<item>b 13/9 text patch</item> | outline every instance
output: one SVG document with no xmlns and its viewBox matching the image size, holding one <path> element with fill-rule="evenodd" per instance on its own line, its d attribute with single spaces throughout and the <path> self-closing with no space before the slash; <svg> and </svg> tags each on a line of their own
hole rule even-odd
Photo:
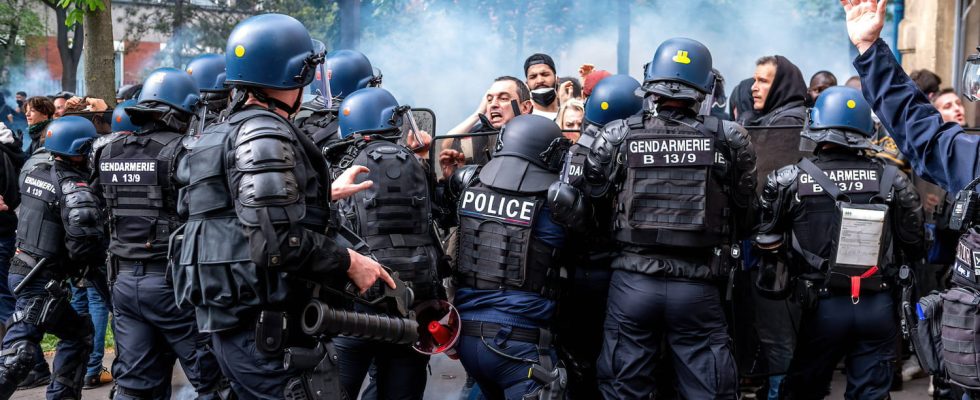
<svg viewBox="0 0 980 400">
<path fill-rule="evenodd" d="M 872 169 L 835 169 L 823 171 L 828 178 L 837 185 L 842 193 L 858 193 L 879 192 L 879 171 Z M 824 189 L 808 174 L 801 172 L 798 178 L 799 185 L 798 190 L 800 196 L 824 195 Z"/>
<path fill-rule="evenodd" d="M 628 166 L 632 168 L 647 167 L 672 167 L 703 166 L 714 165 L 714 146 L 713 139 L 705 137 L 659 137 L 657 138 L 627 139 L 626 148 L 626 155 Z"/>
</svg>

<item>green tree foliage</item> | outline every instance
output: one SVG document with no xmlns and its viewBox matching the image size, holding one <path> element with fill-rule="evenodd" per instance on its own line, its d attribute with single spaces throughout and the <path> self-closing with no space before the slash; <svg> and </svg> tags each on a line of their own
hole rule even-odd
<svg viewBox="0 0 980 400">
<path fill-rule="evenodd" d="M 27 0 L 0 0 L 0 84 L 5 84 L 8 78 L 7 74 L 3 73 L 1 66 L 18 65 L 23 62 L 26 37 L 43 35 L 43 27 L 38 16 L 27 5 Z"/>
</svg>

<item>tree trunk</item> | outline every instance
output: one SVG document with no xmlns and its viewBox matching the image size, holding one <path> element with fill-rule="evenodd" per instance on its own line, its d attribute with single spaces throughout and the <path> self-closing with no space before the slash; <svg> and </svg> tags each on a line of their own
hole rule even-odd
<svg viewBox="0 0 980 400">
<path fill-rule="evenodd" d="M 618 0 L 618 32 L 617 55 L 617 74 L 629 74 L 630 30 L 630 0 Z"/>
<path fill-rule="evenodd" d="M 57 32 L 57 40 L 58 50 L 62 66 L 62 91 L 75 92 L 77 87 L 77 68 L 84 42 L 84 30 L 82 26 L 77 24 L 73 27 L 73 40 L 70 47 L 68 38 L 69 28 L 65 24 L 67 17 L 67 10 L 58 6 L 57 1 L 49 0 L 44 0 L 44 4 L 54 10 L 56 16 Z"/>
<path fill-rule="evenodd" d="M 115 71 L 113 37 L 111 14 L 111 0 L 101 0 L 105 6 L 105 10 L 90 10 L 85 13 L 84 18 L 86 44 L 84 48 L 85 54 L 85 80 L 87 96 L 99 98 L 105 100 L 107 104 L 113 104 L 115 95 Z"/>
<path fill-rule="evenodd" d="M 361 33 L 361 23 L 360 18 L 361 4 L 361 0 L 339 0 L 340 37 L 338 49 L 358 49 Z"/>
</svg>

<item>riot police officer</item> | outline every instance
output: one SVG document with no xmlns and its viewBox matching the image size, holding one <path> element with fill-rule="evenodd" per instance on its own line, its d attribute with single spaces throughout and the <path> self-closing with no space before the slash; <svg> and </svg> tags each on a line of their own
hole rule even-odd
<svg viewBox="0 0 980 400">
<path fill-rule="evenodd" d="M 349 279 L 363 291 L 381 277 L 394 289 L 394 283 L 376 261 L 341 246 L 328 232 L 327 210 L 333 192 L 326 165 L 316 146 L 286 119 L 299 109 L 303 87 L 309 84 L 323 55 L 313 51 L 309 33 L 299 21 L 282 14 L 264 14 L 241 21 L 230 34 L 226 48 L 227 83 L 233 90 L 228 119 L 211 127 L 194 142 L 178 165 L 177 178 L 189 184 L 181 190 L 179 204 L 189 219 L 174 239 L 174 282 L 178 304 L 195 306 L 199 330 L 212 333 L 212 345 L 221 368 L 239 398 L 333 398 L 342 395 L 333 364 L 336 357 L 331 344 L 301 334 L 299 315 L 313 295 L 310 283 L 344 283 Z M 317 346 L 316 368 L 286 368 L 286 359 L 304 364 L 308 360 L 286 358 L 286 348 L 309 349 Z M 336 194 L 347 193 L 337 187 Z"/>
<path fill-rule="evenodd" d="M 791 365 L 787 388 L 793 399 L 820 399 L 829 394 L 830 380 L 838 362 L 846 356 L 848 383 L 845 398 L 887 399 L 892 377 L 891 371 L 898 331 L 892 289 L 896 285 L 892 280 L 902 262 L 913 262 L 922 256 L 923 235 L 921 202 L 908 177 L 897 168 L 865 154 L 863 150 L 872 149 L 873 124 L 869 106 L 856 88 L 832 87 L 821 93 L 810 112 L 802 137 L 815 145 L 815 156 L 772 172 L 768 176 L 761 203 L 762 219 L 755 244 L 763 251 L 764 262 L 760 272 L 759 289 L 771 295 L 789 295 L 788 278 L 796 278 L 796 299 L 804 308 L 798 345 Z"/>
<path fill-rule="evenodd" d="M 425 165 L 412 150 L 399 143 L 402 139 L 402 119 L 410 117 L 408 106 L 400 106 L 389 92 L 380 88 L 366 88 L 355 91 L 340 104 L 339 129 L 341 139 L 354 139 L 345 152 L 345 156 L 336 167 L 343 170 L 353 165 L 366 167 L 369 172 L 358 179 L 358 183 L 369 180 L 373 183 L 371 187 L 343 201 L 342 213 L 353 228 L 364 240 L 379 262 L 397 273 L 413 290 L 416 303 L 446 297 L 437 266 L 443 262 L 443 254 L 433 230 L 432 186 Z M 376 365 L 377 399 L 421 399 L 426 385 L 426 367 L 429 357 L 414 351 L 407 346 L 373 343 L 363 339 L 343 337 L 334 340 L 340 359 L 342 384 L 352 396 L 358 391 L 372 362 Z M 388 311 L 358 306 L 359 311 L 376 313 Z"/>
<path fill-rule="evenodd" d="M 601 398 L 597 385 L 595 363 L 601 350 L 602 336 L 609 282 L 612 271 L 609 267 L 616 247 L 608 233 L 609 213 L 603 217 L 593 218 L 587 226 L 568 226 L 587 234 L 570 235 L 565 258 L 569 269 L 569 286 L 564 288 L 558 311 L 558 325 L 556 331 L 561 356 L 569 371 L 568 397 L 574 399 L 594 399 Z M 582 186 L 583 181 L 582 165 L 599 130 L 609 122 L 629 117 L 641 111 L 642 99 L 634 93 L 641 85 L 629 75 L 612 75 L 597 83 L 586 103 L 582 132 L 577 143 L 571 148 L 561 175 L 561 181 L 552 184 L 553 193 L 560 193 L 562 185 Z M 568 224 L 557 215 L 559 224 Z"/>
<path fill-rule="evenodd" d="M 209 335 L 198 332 L 193 310 L 178 308 L 173 296 L 174 290 L 168 268 L 167 255 L 169 236 L 179 225 L 177 210 L 177 185 L 173 178 L 177 163 L 184 156 L 181 142 L 199 105 L 200 92 L 194 80 L 186 72 L 171 68 L 161 68 L 151 73 L 145 80 L 137 103 L 122 110 L 139 129 L 135 132 L 121 131 L 95 155 L 93 186 L 104 199 L 109 217 L 109 266 L 113 300 L 113 325 L 116 338 L 117 357 L 113 365 L 117 399 L 169 399 L 171 374 L 175 359 L 179 360 L 187 377 L 201 398 L 216 398 L 224 385 L 216 360 L 209 348 Z M 114 123 L 117 129 L 133 129 L 123 125 L 124 119 Z"/>
<path fill-rule="evenodd" d="M 363 54 L 354 50 L 341 49 L 327 53 L 325 62 L 321 67 L 311 87 L 316 96 L 312 101 L 304 103 L 296 119 L 296 125 L 314 141 L 321 149 L 340 139 L 338 134 L 337 109 L 341 101 L 351 94 L 358 90 L 369 87 L 377 87 L 381 85 L 381 76 L 376 76 L 370 60 Z M 315 47 L 320 46 L 326 48 L 318 41 L 314 41 Z"/>
<path fill-rule="evenodd" d="M 59 337 L 53 368 L 54 376 L 47 390 L 48 399 L 80 398 L 87 359 L 92 345 L 93 327 L 91 319 L 79 316 L 70 306 L 65 281 L 66 277 L 81 277 L 87 267 L 100 265 L 105 253 L 101 202 L 87 183 L 88 172 L 87 153 L 92 141 L 97 135 L 95 126 L 83 117 L 67 116 L 54 121 L 47 127 L 45 146 L 53 158 L 33 166 L 21 183 L 22 202 L 19 208 L 19 225 L 17 231 L 17 250 L 10 267 L 9 286 L 14 289 L 16 308 L 3 342 L 2 361 L 0 365 L 0 399 L 9 399 L 17 385 L 29 372 L 35 362 L 43 334 L 47 332 Z"/>
<path fill-rule="evenodd" d="M 640 92 L 655 106 L 656 115 L 650 112 L 606 125 L 599 133 L 583 165 L 592 208 L 613 210 L 609 233 L 621 248 L 613 260 L 603 347 L 598 363 L 600 390 L 605 398 L 627 399 L 646 398 L 657 388 L 652 375 L 662 355 L 661 341 L 670 347 L 679 393 L 683 398 L 736 398 L 736 372 L 717 283 L 727 277 L 738 250 L 736 241 L 751 223 L 756 183 L 755 154 L 746 132 L 736 124 L 696 115 L 715 79 L 711 71 L 711 56 L 705 45 L 691 39 L 673 38 L 661 44 L 647 68 Z M 564 186 L 565 192 L 554 193 L 554 212 L 574 214 L 561 219 L 577 220 L 585 210 L 578 187 Z"/>
<path fill-rule="evenodd" d="M 227 107 L 230 91 L 225 85 L 226 76 L 225 59 L 223 55 L 208 53 L 199 55 L 188 62 L 185 70 L 195 81 L 200 91 L 204 118 L 203 125 L 207 127 L 220 118 L 220 114 Z M 191 129 L 197 129 L 193 125 Z"/>
<path fill-rule="evenodd" d="M 557 179 L 561 160 L 570 144 L 553 121 L 537 115 L 520 115 L 505 124 L 498 137 L 499 145 L 491 160 L 484 166 L 465 166 L 455 171 L 446 187 L 448 204 L 455 204 L 458 221 L 458 247 L 453 281 L 456 288 L 454 302 L 463 321 L 461 337 L 457 346 L 460 360 L 469 375 L 475 379 L 484 395 L 493 399 L 520 399 L 543 389 L 560 399 L 565 370 L 556 368 L 551 329 L 556 308 L 559 272 L 559 250 L 564 246 L 565 230 L 553 221 L 545 201 L 548 186 Z M 537 371 L 562 374 L 560 379 L 544 379 Z"/>
</svg>

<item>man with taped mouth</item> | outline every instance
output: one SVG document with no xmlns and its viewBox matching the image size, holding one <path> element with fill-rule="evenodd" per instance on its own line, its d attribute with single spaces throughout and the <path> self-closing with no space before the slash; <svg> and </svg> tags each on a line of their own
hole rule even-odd
<svg viewBox="0 0 980 400">
<path fill-rule="evenodd" d="M 201 399 L 218 399 L 220 390 L 228 390 L 209 345 L 210 336 L 198 330 L 193 309 L 177 307 L 167 258 L 169 235 L 180 226 L 177 202 L 179 183 L 174 179 L 177 165 L 186 154 L 182 142 L 200 105 L 200 91 L 194 79 L 184 71 L 171 68 L 160 68 L 146 78 L 136 103 L 122 110 L 134 126 L 124 127 L 136 131 L 116 131 L 109 143 L 97 148 L 94 158 L 93 186 L 105 201 L 109 217 L 109 279 L 112 283 L 113 317 L 117 354 L 112 371 L 117 383 L 115 398 L 125 400 L 168 398 L 170 394 L 170 380 L 174 363 L 177 359 Z M 119 118 L 124 121 L 122 113 L 115 113 Z"/>
<path fill-rule="evenodd" d="M 785 299 L 795 292 L 795 299 L 803 309 L 798 341 L 784 386 L 790 399 L 821 399 L 828 395 L 832 376 L 839 362 L 846 358 L 847 386 L 844 397 L 856 399 L 880 399 L 888 397 L 898 331 L 892 289 L 897 287 L 898 267 L 918 261 L 923 255 L 923 232 L 921 203 L 911 180 L 896 167 L 866 154 L 865 150 L 874 148 L 870 139 L 875 132 L 870 107 L 857 89 L 838 86 L 823 90 L 809 114 L 808 123 L 803 132 L 803 140 L 815 144 L 814 156 L 772 172 L 768 176 L 761 203 L 762 219 L 755 243 L 762 257 L 757 283 L 759 293 L 769 298 Z"/>
<path fill-rule="evenodd" d="M 492 132 L 499 132 L 502 126 L 518 115 L 529 114 L 533 111 L 530 91 L 525 83 L 517 78 L 510 76 L 501 76 L 495 80 L 482 99 L 477 111 L 449 131 L 449 135 L 462 135 L 467 133 Z M 444 178 L 448 178 L 457 168 L 467 163 L 482 165 L 488 161 L 496 146 L 497 136 L 479 136 L 471 138 L 446 140 L 442 145 L 443 149 L 439 152 L 439 162 Z M 466 160 L 465 154 L 472 155 L 472 160 Z"/>
<path fill-rule="evenodd" d="M 555 223 L 545 202 L 546 189 L 559 177 L 560 162 L 570 145 L 554 122 L 542 116 L 522 115 L 509 120 L 501 131 L 493 158 L 484 166 L 469 165 L 458 169 L 449 179 L 443 206 L 454 210 L 458 221 L 458 242 L 453 282 L 456 289 L 454 302 L 464 323 L 457 348 L 460 360 L 470 377 L 475 379 L 484 395 L 490 399 L 521 399 L 528 395 L 563 399 L 564 370 L 557 368 L 551 329 L 557 305 L 559 270 L 559 251 L 564 245 L 566 231 Z M 561 379 L 551 379 L 552 373 L 562 375 Z"/>
<path fill-rule="evenodd" d="M 638 91 L 656 108 L 622 120 L 610 122 L 599 131 L 584 162 L 584 185 L 565 188 L 569 193 L 550 193 L 554 214 L 572 213 L 559 219 L 566 221 L 590 221 L 589 210 L 611 214 L 607 232 L 619 247 L 613 258 L 603 345 L 598 362 L 599 389 L 605 399 L 645 399 L 670 382 L 655 381 L 655 370 L 660 362 L 672 362 L 681 398 L 736 398 L 737 376 L 718 283 L 727 280 L 740 255 L 738 241 L 752 226 L 756 183 L 755 154 L 746 131 L 735 123 L 697 114 L 715 82 L 709 50 L 703 44 L 687 38 L 673 38 L 662 43 L 646 68 L 644 82 Z M 670 347 L 673 357 L 664 357 L 663 343 Z M 582 206 L 580 196 L 587 196 L 587 207 Z"/>
</svg>

